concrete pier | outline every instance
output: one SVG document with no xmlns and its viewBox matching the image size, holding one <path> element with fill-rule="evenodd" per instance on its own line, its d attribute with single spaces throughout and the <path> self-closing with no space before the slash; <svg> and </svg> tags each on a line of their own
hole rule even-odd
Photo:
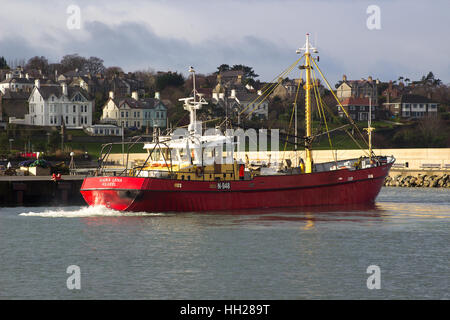
<svg viewBox="0 0 450 320">
<path fill-rule="evenodd" d="M 81 205 L 85 204 L 80 192 L 80 190 L 84 177 L 85 176 L 63 175 L 59 181 L 53 181 L 51 176 L 0 176 L 0 206 L 11 206 L 56 205 Z"/>
</svg>

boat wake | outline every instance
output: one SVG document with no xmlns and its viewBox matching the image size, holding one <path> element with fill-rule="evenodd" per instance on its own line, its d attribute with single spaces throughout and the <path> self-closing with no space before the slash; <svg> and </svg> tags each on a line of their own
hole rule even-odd
<svg viewBox="0 0 450 320">
<path fill-rule="evenodd" d="M 123 212 L 110 209 L 103 206 L 91 206 L 87 207 L 83 207 L 65 208 L 46 209 L 46 210 L 37 212 L 33 211 L 18 214 L 21 216 L 34 217 L 63 218 L 71 218 L 94 217 L 119 217 L 148 216 L 162 216 L 166 214 L 160 213 L 136 212 Z"/>
</svg>

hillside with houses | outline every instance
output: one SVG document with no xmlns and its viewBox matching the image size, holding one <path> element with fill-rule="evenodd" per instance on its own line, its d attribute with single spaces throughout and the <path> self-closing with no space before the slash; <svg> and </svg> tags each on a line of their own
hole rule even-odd
<svg viewBox="0 0 450 320">
<path fill-rule="evenodd" d="M 45 57 L 34 57 L 20 65 L 10 65 L 0 56 L 0 154 L 5 156 L 18 152 L 33 152 L 62 153 L 74 150 L 95 154 L 101 142 L 117 141 L 124 137 L 165 131 L 188 124 L 189 119 L 179 99 L 192 93 L 192 80 L 177 72 L 144 70 L 125 72 L 118 66 L 105 67 L 102 59 L 95 57 L 86 58 L 74 54 L 64 56 L 59 63 L 49 63 Z M 384 82 L 369 75 L 364 79 L 353 79 L 345 74 L 332 90 L 318 79 L 314 80 L 314 93 L 318 95 L 328 114 L 322 114 L 317 106 L 313 106 L 314 130 L 323 130 L 324 123 L 331 129 L 341 127 L 347 115 L 363 129 L 370 117 L 375 128 L 374 143 L 379 147 L 450 147 L 450 95 L 449 86 L 444 84 L 430 72 L 419 79 L 411 80 L 401 75 L 398 79 Z M 297 106 L 299 120 L 304 114 L 304 80 L 286 77 L 267 82 L 261 81 L 253 68 L 243 65 L 230 65 L 223 64 L 209 74 L 196 74 L 197 92 L 209 103 L 197 115 L 210 126 L 228 123 L 246 128 L 279 128 L 283 133 L 304 136 L 304 124 L 300 119 L 297 134 L 292 131 L 293 104 Z M 336 144 L 336 148 L 349 146 Z"/>
</svg>

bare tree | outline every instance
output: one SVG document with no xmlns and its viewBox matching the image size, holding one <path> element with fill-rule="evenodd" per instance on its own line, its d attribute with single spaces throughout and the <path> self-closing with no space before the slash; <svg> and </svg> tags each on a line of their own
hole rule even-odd
<svg viewBox="0 0 450 320">
<path fill-rule="evenodd" d="M 91 58 L 87 59 L 83 67 L 83 70 L 92 74 L 104 73 L 106 69 L 103 63 L 105 61 L 100 58 L 96 57 L 89 57 Z"/>
<path fill-rule="evenodd" d="M 24 67 L 25 70 L 41 70 L 42 74 L 48 75 L 49 68 L 49 64 L 47 59 L 43 56 L 39 57 L 40 56 L 37 56 L 30 58 L 27 63 Z"/>
<path fill-rule="evenodd" d="M 123 72 L 122 68 L 117 66 L 113 66 L 106 68 L 105 73 L 105 74 L 107 78 L 113 78 L 111 77 L 116 76 Z"/>
<path fill-rule="evenodd" d="M 60 64 L 62 69 L 61 71 L 64 73 L 70 71 L 76 70 L 76 69 L 80 70 L 84 70 L 84 66 L 86 65 L 87 61 L 87 59 L 78 55 L 79 54 L 68 54 L 70 55 L 65 55 L 61 60 Z"/>
</svg>

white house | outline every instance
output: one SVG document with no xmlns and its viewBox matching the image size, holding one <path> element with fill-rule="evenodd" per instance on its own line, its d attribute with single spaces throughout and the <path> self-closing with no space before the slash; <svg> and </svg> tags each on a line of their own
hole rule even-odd
<svg viewBox="0 0 450 320">
<path fill-rule="evenodd" d="M 436 116 L 438 109 L 438 103 L 432 101 L 426 97 L 418 95 L 408 94 L 404 94 L 391 102 L 383 103 L 384 109 L 389 111 L 392 115 L 397 116 L 404 118 L 421 118 L 427 116 Z"/>
<path fill-rule="evenodd" d="M 247 93 L 233 89 L 229 98 L 229 109 L 234 112 L 242 112 L 250 118 L 263 119 L 268 119 L 268 114 L 269 104 L 267 100 L 268 99 L 258 98 L 261 94 Z"/>
<path fill-rule="evenodd" d="M 166 127 L 167 119 L 167 108 L 159 98 L 159 93 L 156 93 L 155 98 L 139 99 L 137 92 L 133 92 L 131 98 L 122 98 L 120 99 L 114 98 L 114 93 L 110 91 L 108 100 L 103 108 L 103 113 L 101 117 L 101 122 L 104 123 L 114 124 L 118 126 L 124 126 L 124 128 L 135 128 L 140 129 L 143 127 L 153 127 L 162 128 Z"/>
<path fill-rule="evenodd" d="M 94 108 L 94 101 L 83 88 L 75 87 L 69 87 L 64 83 L 56 85 L 40 85 L 40 81 L 36 80 L 35 85 L 28 100 L 29 104 L 29 112 L 25 117 L 25 123 L 30 125 L 49 126 L 59 126 L 63 124 L 67 127 L 78 128 L 92 125 L 92 116 Z"/>
<path fill-rule="evenodd" d="M 34 82 L 28 77 L 27 73 L 25 77 L 13 77 L 13 73 L 8 73 L 6 74 L 6 78 L 4 81 L 0 82 L 0 92 L 5 95 L 5 91 L 8 90 L 13 92 L 17 92 L 21 91 L 26 92 L 30 92 L 34 86 Z"/>
<path fill-rule="evenodd" d="M 97 136 L 121 136 L 122 134 L 122 128 L 111 124 L 94 124 L 94 125 L 87 127 L 86 130 L 89 134 Z"/>
</svg>

